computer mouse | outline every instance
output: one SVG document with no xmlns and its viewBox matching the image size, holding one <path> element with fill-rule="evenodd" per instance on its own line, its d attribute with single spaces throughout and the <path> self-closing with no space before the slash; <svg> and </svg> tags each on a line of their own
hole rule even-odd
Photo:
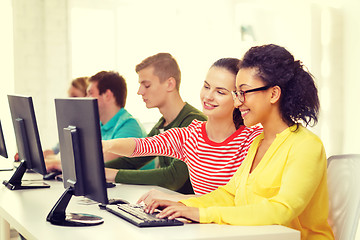
<svg viewBox="0 0 360 240">
<path fill-rule="evenodd" d="M 106 205 L 110 205 L 125 204 L 130 204 L 129 202 L 123 199 L 119 199 L 119 198 L 117 199 L 108 199 L 108 204 L 102 204 L 104 203 L 99 204 L 100 209 L 106 209 Z"/>
<path fill-rule="evenodd" d="M 116 186 L 116 184 L 111 182 L 106 182 L 106 188 L 111 188 Z"/>
<path fill-rule="evenodd" d="M 55 180 L 62 182 L 63 182 L 63 180 L 62 175 L 59 175 L 55 177 Z"/>
<path fill-rule="evenodd" d="M 61 175 L 62 173 L 62 171 L 56 170 L 54 171 L 52 171 L 44 175 L 43 178 L 45 180 L 54 180 L 56 176 Z"/>
<path fill-rule="evenodd" d="M 110 202 L 108 203 L 112 205 L 121 204 L 128 204 L 130 203 L 126 200 L 118 198 L 119 199 L 111 199 L 107 200 Z"/>
</svg>

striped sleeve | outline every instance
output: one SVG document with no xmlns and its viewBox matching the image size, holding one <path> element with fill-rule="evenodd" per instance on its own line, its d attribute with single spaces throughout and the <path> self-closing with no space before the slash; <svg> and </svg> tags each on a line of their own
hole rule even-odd
<svg viewBox="0 0 360 240">
<path fill-rule="evenodd" d="M 135 150 L 131 156 L 132 157 L 143 156 L 158 155 L 171 157 L 179 159 L 184 161 L 185 160 L 183 148 L 184 147 L 184 143 L 194 129 L 194 127 L 200 123 L 199 121 L 195 120 L 187 127 L 181 128 L 173 128 L 166 131 L 158 135 L 151 137 L 143 138 L 139 138 L 135 139 L 136 145 Z"/>
</svg>

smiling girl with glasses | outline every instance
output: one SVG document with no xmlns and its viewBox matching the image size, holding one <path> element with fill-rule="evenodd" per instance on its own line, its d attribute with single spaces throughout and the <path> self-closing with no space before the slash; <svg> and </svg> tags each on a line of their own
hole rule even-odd
<svg viewBox="0 0 360 240">
<path fill-rule="evenodd" d="M 253 142 L 244 161 L 227 185 L 201 197 L 187 199 L 177 203 L 163 200 L 155 200 L 147 206 L 146 211 L 153 212 L 155 208 L 165 208 L 157 217 L 183 217 L 202 223 L 213 223 L 239 225 L 283 225 L 300 231 L 302 240 L 308 240 L 335 239 L 327 220 L 328 213 L 327 164 L 324 147 L 320 139 L 305 127 L 316 123 L 319 110 L 319 102 L 317 90 L 311 74 L 304 70 L 302 65 L 299 61 L 295 61 L 293 57 L 285 48 L 272 44 L 252 48 L 247 52 L 239 66 L 239 70 L 236 81 L 235 106 L 240 110 L 246 126 L 261 124 L 264 130 Z"/>
</svg>

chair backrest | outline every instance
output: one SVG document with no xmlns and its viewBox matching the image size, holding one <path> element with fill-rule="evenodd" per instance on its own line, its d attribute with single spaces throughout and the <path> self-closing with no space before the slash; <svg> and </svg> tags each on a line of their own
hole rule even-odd
<svg viewBox="0 0 360 240">
<path fill-rule="evenodd" d="M 346 154 L 342 155 L 335 155 L 328 158 L 328 182 L 330 206 L 329 213 L 329 222 L 334 232 L 336 240 L 354 240 L 355 238 L 359 221 L 360 211 L 360 154 Z"/>
</svg>

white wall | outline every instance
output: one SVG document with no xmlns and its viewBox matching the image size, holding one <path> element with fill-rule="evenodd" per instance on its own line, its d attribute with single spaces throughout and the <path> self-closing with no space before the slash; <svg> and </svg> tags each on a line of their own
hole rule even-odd
<svg viewBox="0 0 360 240">
<path fill-rule="evenodd" d="M 33 95 L 43 147 L 49 147 L 57 141 L 57 137 L 53 98 L 66 95 L 66 90 L 71 79 L 80 75 L 92 75 L 101 70 L 116 70 L 125 77 L 128 83 L 128 96 L 127 109 L 142 121 L 156 121 L 160 114 L 155 110 L 147 110 L 136 92 L 138 87 L 137 78 L 134 68 L 143 58 L 161 51 L 168 51 L 176 57 L 182 70 L 183 77 L 181 91 L 183 98 L 200 109 L 198 93 L 207 70 L 212 62 L 221 57 L 240 57 L 249 46 L 267 43 L 275 43 L 287 47 L 297 58 L 302 60 L 317 79 L 322 109 L 318 126 L 313 130 L 322 137 L 328 155 L 360 151 L 354 138 L 360 130 L 354 127 L 359 115 L 357 108 L 359 101 L 358 60 L 359 52 L 360 18 L 357 12 L 360 2 L 356 0 L 310 1 L 276 1 L 208 0 L 185 0 L 180 2 L 161 0 L 150 1 L 112 0 L 79 0 L 75 1 L 55 0 L 50 1 L 34 0 L 14 0 L 14 38 L 15 60 L 15 88 L 7 91 Z M 240 26 L 252 23 L 256 39 L 245 40 L 241 39 Z"/>
<path fill-rule="evenodd" d="M 12 13 L 11 0 L 4 0 L 0 2 L 0 27 L 1 31 L 0 46 L 0 73 L 1 71 L 0 84 L 1 88 L 0 95 L 0 118 L 4 132 L 4 136 L 8 154 L 11 158 L 15 154 L 16 150 L 15 138 L 8 105 L 7 94 L 14 91 L 14 77 L 13 73 L 14 69 L 13 64 L 13 33 L 12 26 L 13 18 Z"/>
<path fill-rule="evenodd" d="M 14 18 L 14 64 L 15 86 L 14 93 L 32 96 L 41 140 L 43 148 L 50 147 L 57 142 L 57 138 L 54 102 L 55 97 L 66 96 L 66 90 L 71 79 L 70 74 L 70 70 L 71 62 L 69 57 L 68 14 L 68 10 L 67 1 L 59 0 L 44 1 L 40 0 L 13 0 Z"/>
<path fill-rule="evenodd" d="M 71 1 L 71 21 L 72 57 L 73 61 L 72 76 L 91 75 L 101 70 L 117 70 L 124 76 L 128 84 L 128 90 L 127 109 L 142 122 L 149 121 L 156 122 L 160 115 L 157 109 L 147 110 L 140 96 L 136 95 L 138 84 L 138 77 L 135 71 L 135 65 L 139 63 L 145 58 L 159 52 L 169 52 L 178 60 L 182 73 L 182 80 L 180 91 L 183 99 L 196 107 L 200 108 L 199 91 L 208 69 L 213 62 L 221 57 L 240 56 L 234 43 L 234 18 L 233 1 L 198 0 L 198 1 L 185 0 L 178 4 L 174 4 L 174 1 L 161 0 L 149 1 L 106 1 L 100 7 L 98 1 Z"/>
<path fill-rule="evenodd" d="M 343 92 L 344 90 L 344 104 L 342 108 L 343 110 L 345 121 L 343 126 L 344 136 L 344 143 L 343 152 L 350 153 L 360 153 L 360 143 L 359 139 L 360 133 L 360 129 L 358 124 L 360 119 L 360 71 L 360 62 L 359 58 L 360 54 L 360 17 L 359 13 L 360 7 L 360 1 L 354 0 L 344 0 L 343 10 L 344 20 L 344 27 L 339 34 L 343 34 L 344 38 L 344 44 L 342 48 L 344 55 L 344 64 L 343 62 L 344 74 L 343 78 L 344 82 Z M 333 113 L 334 115 L 338 114 L 337 109 L 333 109 Z M 336 99 L 336 95 L 332 97 Z"/>
</svg>

